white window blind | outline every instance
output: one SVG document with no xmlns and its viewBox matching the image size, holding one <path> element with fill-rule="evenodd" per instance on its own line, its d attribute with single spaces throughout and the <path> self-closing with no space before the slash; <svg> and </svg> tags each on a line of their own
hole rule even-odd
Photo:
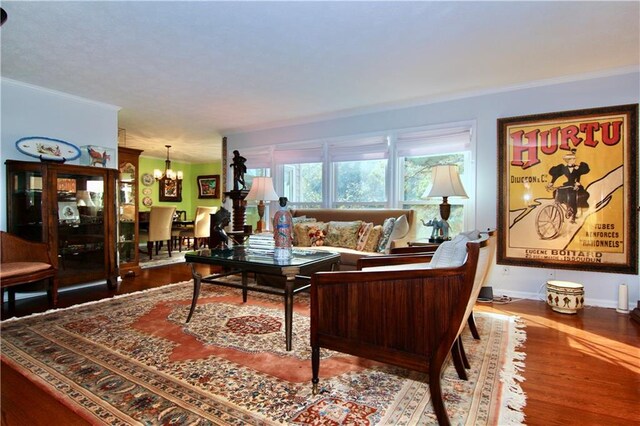
<svg viewBox="0 0 640 426">
<path fill-rule="evenodd" d="M 398 133 L 396 140 L 396 150 L 398 157 L 403 157 L 420 156 L 444 153 L 467 151 L 471 149 L 471 129 L 467 127 L 465 128 L 452 128 L 437 130 L 429 130 L 406 132 Z"/>
<path fill-rule="evenodd" d="M 316 146 L 314 147 L 290 147 L 276 148 L 274 151 L 274 159 L 277 164 L 288 164 L 311 163 L 323 162 L 322 147 L 320 146 Z"/>
<path fill-rule="evenodd" d="M 343 161 L 372 160 L 377 159 L 384 159 L 389 157 L 389 147 L 386 136 L 372 136 L 370 137 L 336 140 L 328 142 L 328 150 L 330 161 L 336 162 Z"/>
<path fill-rule="evenodd" d="M 246 163 L 247 169 L 271 169 L 271 156 L 272 156 L 270 147 L 259 147 L 261 148 L 243 149 L 239 154 L 247 159 Z M 234 158 L 231 156 L 230 161 Z"/>
</svg>

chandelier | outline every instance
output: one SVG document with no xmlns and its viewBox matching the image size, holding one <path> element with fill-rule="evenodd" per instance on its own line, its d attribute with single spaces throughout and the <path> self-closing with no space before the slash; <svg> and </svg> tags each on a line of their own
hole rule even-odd
<svg viewBox="0 0 640 426">
<path fill-rule="evenodd" d="M 162 179 L 175 180 L 183 180 L 183 171 L 175 171 L 171 169 L 171 162 L 169 158 L 169 150 L 171 147 L 171 145 L 164 145 L 167 149 L 167 158 L 165 161 L 165 168 L 164 173 L 159 169 L 154 169 L 153 175 L 157 182 Z"/>
</svg>

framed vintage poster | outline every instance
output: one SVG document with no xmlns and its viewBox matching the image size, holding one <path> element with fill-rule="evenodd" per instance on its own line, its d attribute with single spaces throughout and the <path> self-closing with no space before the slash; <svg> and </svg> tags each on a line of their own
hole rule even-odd
<svg viewBox="0 0 640 426">
<path fill-rule="evenodd" d="M 198 198 L 220 198 L 220 175 L 206 175 L 197 177 L 198 191 Z"/>
<path fill-rule="evenodd" d="M 159 201 L 180 202 L 182 201 L 181 191 L 181 187 L 182 181 L 177 179 L 173 180 L 164 177 L 159 180 L 160 195 L 159 193 Z"/>
<path fill-rule="evenodd" d="M 638 274 L 638 186 L 637 152 L 638 142 L 638 105 L 636 104 L 498 119 L 498 220 L 499 234 L 496 263 L 502 264 L 634 274 Z"/>
</svg>

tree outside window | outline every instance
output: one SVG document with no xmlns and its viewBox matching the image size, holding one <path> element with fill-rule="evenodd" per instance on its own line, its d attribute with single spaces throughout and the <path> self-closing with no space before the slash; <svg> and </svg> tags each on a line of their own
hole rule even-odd
<svg viewBox="0 0 640 426">
<path fill-rule="evenodd" d="M 384 208 L 387 202 L 386 185 L 387 159 L 381 159 L 379 160 L 345 161 L 341 162 L 334 162 L 333 165 L 335 184 L 335 197 L 334 208 Z"/>
</svg>

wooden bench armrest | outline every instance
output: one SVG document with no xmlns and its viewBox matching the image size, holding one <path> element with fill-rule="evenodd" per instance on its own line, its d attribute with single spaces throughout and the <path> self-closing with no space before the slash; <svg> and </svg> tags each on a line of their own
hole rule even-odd
<svg viewBox="0 0 640 426">
<path fill-rule="evenodd" d="M 384 266 L 417 263 L 429 263 L 433 257 L 433 253 L 425 253 L 421 254 L 397 254 L 363 257 L 357 260 L 357 271 L 367 267 Z"/>
</svg>

